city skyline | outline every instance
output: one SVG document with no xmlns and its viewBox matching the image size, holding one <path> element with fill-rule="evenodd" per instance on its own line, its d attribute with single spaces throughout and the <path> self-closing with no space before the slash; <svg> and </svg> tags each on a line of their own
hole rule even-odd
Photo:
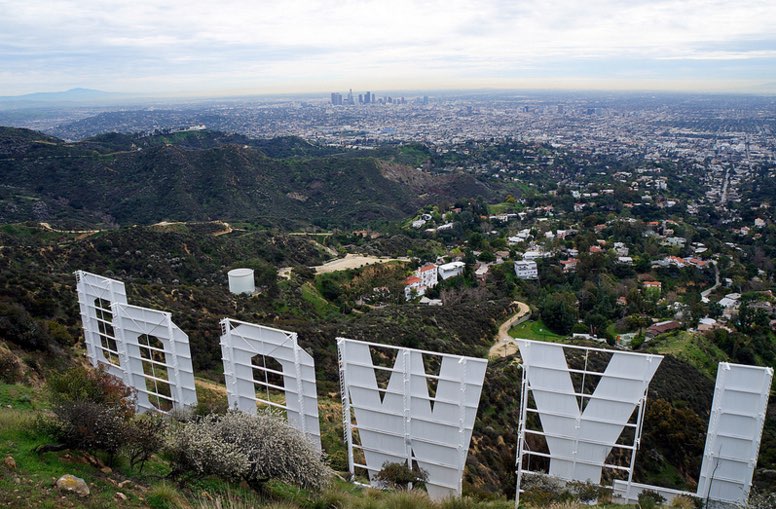
<svg viewBox="0 0 776 509">
<path fill-rule="evenodd" d="M 776 93 L 776 37 L 772 33 L 776 4 L 754 0 L 734 3 L 705 1 L 596 2 L 583 5 L 567 0 L 548 2 L 481 2 L 476 9 L 463 2 L 340 3 L 303 1 L 256 5 L 230 0 L 217 6 L 176 1 L 163 3 L 116 1 L 107 9 L 100 1 L 0 1 L 4 15 L 0 23 L 0 95 L 17 95 L 82 87 L 125 93 L 182 96 L 306 93 L 354 89 L 370 90 L 378 83 L 381 90 L 477 89 L 574 89 Z"/>
</svg>

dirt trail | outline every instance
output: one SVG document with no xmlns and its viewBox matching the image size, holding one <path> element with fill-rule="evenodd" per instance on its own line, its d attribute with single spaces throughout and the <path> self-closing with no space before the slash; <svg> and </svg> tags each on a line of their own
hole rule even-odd
<svg viewBox="0 0 776 509">
<path fill-rule="evenodd" d="M 228 234 L 233 232 L 234 230 L 232 226 L 228 223 L 224 221 L 219 221 L 219 223 L 223 225 L 223 229 L 219 231 L 215 232 L 211 234 L 212 236 L 216 237 Z"/>
<path fill-rule="evenodd" d="M 513 339 L 509 334 L 509 330 L 516 324 L 521 323 L 529 318 L 531 314 L 529 306 L 523 302 L 515 301 L 512 303 L 518 306 L 518 311 L 504 322 L 501 325 L 495 339 L 495 342 L 489 351 L 489 357 L 505 357 L 513 354 L 517 352 L 517 347 Z"/>
<path fill-rule="evenodd" d="M 82 236 L 78 239 L 88 236 L 93 235 L 100 232 L 100 230 L 64 230 L 53 228 L 49 223 L 45 222 L 40 222 L 39 225 L 45 230 L 58 233 L 76 234 Z"/>
</svg>

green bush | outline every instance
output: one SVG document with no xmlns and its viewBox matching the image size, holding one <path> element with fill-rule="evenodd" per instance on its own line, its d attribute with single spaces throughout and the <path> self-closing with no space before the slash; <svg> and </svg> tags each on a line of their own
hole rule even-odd
<svg viewBox="0 0 776 509">
<path fill-rule="evenodd" d="M 641 509 L 653 509 L 659 506 L 662 506 L 666 500 L 663 496 L 656 492 L 651 490 L 643 490 L 638 496 L 638 502 Z"/>
<path fill-rule="evenodd" d="M 608 498 L 609 494 L 608 490 L 596 484 L 588 482 L 570 482 L 569 486 L 576 497 L 578 499 L 582 502 L 587 503 L 594 502 L 600 499 Z"/>
<path fill-rule="evenodd" d="M 117 407 L 130 418 L 134 413 L 134 392 L 119 379 L 109 374 L 103 369 L 94 369 L 78 366 L 67 370 L 60 374 L 55 374 L 49 377 L 48 387 L 53 405 L 65 403 L 82 402 L 89 402 Z"/>
<path fill-rule="evenodd" d="M 696 509 L 696 499 L 692 497 L 684 495 L 680 495 L 672 499 L 669 507 L 676 509 Z"/>
<path fill-rule="evenodd" d="M 411 483 L 413 488 L 419 488 L 423 487 L 428 479 L 428 473 L 414 464 L 412 469 L 405 463 L 395 463 L 387 462 L 382 465 L 382 469 L 374 476 L 375 480 L 388 487 L 395 489 L 404 490 L 408 489 Z"/>
</svg>

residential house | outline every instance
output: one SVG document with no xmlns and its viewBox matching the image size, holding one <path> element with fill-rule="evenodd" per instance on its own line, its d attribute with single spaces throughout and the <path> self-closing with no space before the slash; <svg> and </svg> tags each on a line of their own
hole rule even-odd
<svg viewBox="0 0 776 509">
<path fill-rule="evenodd" d="M 405 287 L 404 290 L 405 296 L 405 300 L 409 301 L 415 296 L 421 296 L 425 295 L 426 287 L 422 285 L 422 279 L 415 275 L 413 275 L 406 278 L 404 282 Z"/>
<path fill-rule="evenodd" d="M 523 260 L 519 261 L 514 261 L 514 269 L 518 279 L 525 280 L 533 280 L 538 279 L 538 270 L 537 263 L 532 260 Z"/>
<path fill-rule="evenodd" d="M 523 260 L 529 261 L 547 257 L 551 256 L 551 253 L 541 251 L 537 250 L 531 250 L 524 252 L 522 256 Z"/>
<path fill-rule="evenodd" d="M 730 293 L 725 295 L 718 303 L 723 309 L 723 316 L 729 320 L 733 319 L 737 312 L 740 306 L 740 301 L 741 295 L 738 293 Z"/>
<path fill-rule="evenodd" d="M 656 323 L 647 328 L 645 335 L 647 339 L 651 339 L 661 334 L 680 329 L 682 327 L 680 323 L 673 320 Z"/>
<path fill-rule="evenodd" d="M 561 266 L 562 265 L 564 273 L 575 272 L 578 264 L 578 259 L 574 258 L 569 259 L 560 261 Z"/>
<path fill-rule="evenodd" d="M 463 274 L 463 272 L 465 265 L 463 262 L 457 261 L 438 266 L 438 273 L 440 277 L 444 280 Z"/>
<path fill-rule="evenodd" d="M 421 280 L 421 284 L 429 288 L 432 288 L 437 285 L 438 281 L 438 274 L 437 265 L 433 263 L 427 263 L 417 269 L 416 274 Z"/>
</svg>

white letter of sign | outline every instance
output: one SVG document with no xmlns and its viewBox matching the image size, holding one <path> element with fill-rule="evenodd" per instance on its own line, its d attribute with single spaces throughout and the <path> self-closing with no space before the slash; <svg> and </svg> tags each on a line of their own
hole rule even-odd
<svg viewBox="0 0 776 509">
<path fill-rule="evenodd" d="M 297 333 L 294 333 L 230 319 L 222 319 L 221 324 L 222 329 L 221 344 L 229 406 L 252 415 L 256 414 L 257 402 L 285 410 L 289 425 L 302 432 L 317 450 L 321 452 L 321 445 L 314 362 L 313 358 L 297 344 Z M 283 389 L 285 396 L 285 405 L 257 397 L 256 384 L 269 386 L 274 389 Z M 256 371 L 283 376 L 283 387 L 272 386 L 267 382 L 253 378 Z M 276 360 L 282 368 L 281 374 L 264 366 L 254 365 L 252 359 L 257 356 L 264 356 Z"/>
<path fill-rule="evenodd" d="M 648 385 L 662 360 L 662 356 L 613 352 L 608 365 L 584 411 L 580 410 L 565 355 L 563 345 L 523 340 L 517 340 L 529 386 L 534 398 L 551 457 L 549 475 L 573 481 L 600 483 L 602 468 L 608 455 L 647 389 Z"/>
<path fill-rule="evenodd" d="M 353 409 L 357 425 L 352 426 L 349 414 L 345 417 L 351 467 L 353 472 L 351 426 L 357 429 L 366 464 L 356 466 L 365 467 L 371 477 L 380 470 L 385 462 L 412 464 L 413 460 L 428 473 L 427 490 L 432 499 L 439 500 L 449 496 L 461 494 L 462 477 L 487 365 L 487 360 L 373 344 L 377 348 L 398 350 L 386 391 L 379 390 L 370 351 L 370 344 L 338 337 L 343 403 L 347 414 Z M 435 396 L 429 396 L 427 375 L 424 368 L 423 356 L 438 357 L 441 361 Z"/>
<path fill-rule="evenodd" d="M 128 375 L 128 385 L 137 391 L 137 408 L 142 412 L 151 410 L 165 412 L 172 409 L 196 405 L 197 399 L 188 336 L 172 322 L 171 313 L 120 303 L 114 303 L 112 309 L 117 334 L 126 351 L 128 362 L 125 367 Z"/>
<path fill-rule="evenodd" d="M 699 498 L 725 502 L 736 507 L 745 506 L 748 499 L 758 455 L 774 369 L 725 363 L 719 363 L 715 390 L 697 493 Z"/>
<path fill-rule="evenodd" d="M 87 354 L 94 367 L 103 366 L 107 372 L 121 380 L 125 383 L 129 382 L 126 367 L 128 360 L 126 348 L 116 334 L 114 327 L 114 319 L 111 307 L 114 303 L 128 303 L 124 284 L 120 281 L 108 278 L 83 271 L 76 271 L 77 291 Z"/>
</svg>

